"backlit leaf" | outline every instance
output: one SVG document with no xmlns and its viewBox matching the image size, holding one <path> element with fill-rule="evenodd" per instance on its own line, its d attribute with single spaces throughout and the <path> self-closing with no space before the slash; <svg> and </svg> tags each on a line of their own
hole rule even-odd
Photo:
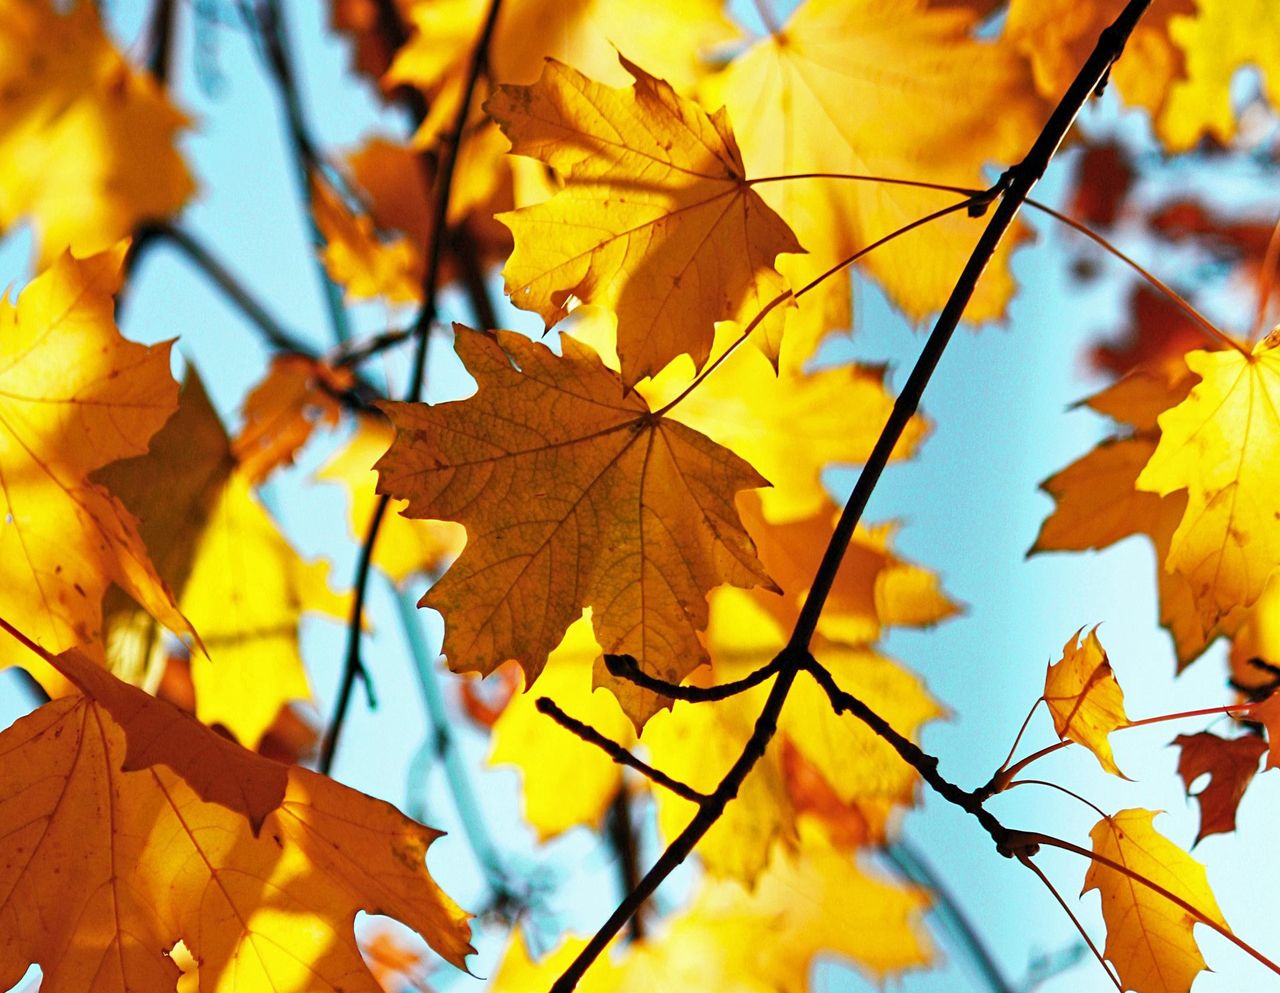
<svg viewBox="0 0 1280 993">
<path fill-rule="evenodd" d="M 469 530 L 466 549 L 420 603 L 440 610 L 446 622 L 444 651 L 455 670 L 489 672 L 508 659 L 518 660 L 532 685 L 565 631 L 585 606 L 592 606 L 595 635 L 605 652 L 633 655 L 649 673 L 677 683 L 707 658 L 697 635 L 707 623 L 706 593 L 723 582 L 745 587 L 768 582 L 731 501 L 737 491 L 765 484 L 742 460 L 681 424 L 653 414 L 639 396 L 623 396 L 621 381 L 585 347 L 566 337 L 563 358 L 511 331 L 489 335 L 458 328 L 456 349 L 480 387 L 476 400 L 436 405 L 391 403 L 381 405 L 398 429 L 395 443 L 377 465 L 380 491 L 409 501 L 407 513 L 416 517 L 457 520 Z M 654 695 L 625 682 L 612 688 L 638 727 L 663 704 Z"/>
<path fill-rule="evenodd" d="M 1164 896 L 1128 876 L 1094 861 L 1087 870 L 1083 892 L 1098 889 L 1107 933 L 1104 955 L 1115 965 L 1124 989 L 1143 993 L 1187 993 L 1198 973 L 1207 967 L 1192 932 L 1197 919 Z M 1091 832 L 1093 851 L 1127 867 L 1140 876 L 1164 888 L 1200 911 L 1205 917 L 1227 927 L 1201 865 L 1153 829 L 1154 811 L 1128 808 L 1098 822 Z"/>
<path fill-rule="evenodd" d="M 631 90 L 609 88 L 556 61 L 549 61 L 535 85 L 501 87 L 485 105 L 512 142 L 512 153 L 541 159 L 565 178 L 565 189 L 550 201 L 501 216 L 511 229 L 517 246 L 503 273 L 513 304 L 540 313 L 549 327 L 567 315 L 571 297 L 609 307 L 618 313 L 618 352 L 624 381 L 629 387 L 686 352 L 699 368 L 710 354 L 716 320 L 748 320 L 788 288 L 773 266 L 776 255 L 803 251 L 788 227 L 750 186 L 725 113 L 709 115 L 664 82 L 624 59 L 623 63 L 636 82 Z"/>
<path fill-rule="evenodd" d="M 1093 752 L 1104 770 L 1123 777 L 1115 763 L 1108 737 L 1110 732 L 1129 723 L 1123 704 L 1123 696 L 1106 654 L 1097 637 L 1095 626 L 1082 643 L 1078 640 L 1083 627 L 1065 644 L 1062 659 L 1047 668 L 1044 695 L 1059 737 L 1077 742 Z"/>
</svg>

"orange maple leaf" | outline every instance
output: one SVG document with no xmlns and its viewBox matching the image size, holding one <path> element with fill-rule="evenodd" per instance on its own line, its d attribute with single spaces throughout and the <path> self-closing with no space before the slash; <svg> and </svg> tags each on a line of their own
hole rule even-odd
<svg viewBox="0 0 1280 993">
<path fill-rule="evenodd" d="M 621 382 L 587 347 L 565 337 L 563 358 L 513 331 L 489 335 L 457 327 L 456 349 L 479 386 L 478 399 L 438 405 L 382 403 L 397 429 L 396 441 L 377 465 L 380 492 L 408 500 L 407 515 L 460 521 L 469 538 L 458 560 L 420 602 L 441 611 L 446 623 L 444 650 L 454 670 L 489 672 L 508 659 L 518 660 L 531 684 L 583 606 L 592 606 L 596 635 L 605 652 L 633 655 L 648 673 L 676 683 L 707 659 L 698 635 L 708 621 L 707 591 L 724 582 L 743 587 L 770 583 L 732 504 L 735 492 L 767 483 L 736 455 L 670 418 L 658 416 L 635 394 L 624 396 Z M 638 726 L 663 705 L 663 699 L 622 680 L 612 688 Z"/>
<path fill-rule="evenodd" d="M 358 910 L 393 915 L 417 930 L 441 955 L 461 968 L 470 951 L 467 917 L 434 883 L 425 866 L 426 848 L 440 833 L 414 823 L 389 806 L 301 768 L 283 766 L 247 752 L 173 708 L 118 680 L 74 650 L 57 657 L 39 653 L 85 693 L 47 704 L 0 734 L 0 835 L 6 855 L 0 864 L 0 983 L 11 987 L 33 961 L 41 966 L 48 989 L 108 992 L 174 989 L 179 971 L 168 953 L 181 940 L 198 961 L 202 988 L 224 993 L 247 989 L 294 989 L 306 977 L 359 993 L 379 992 L 361 957 L 352 926 Z"/>
</svg>

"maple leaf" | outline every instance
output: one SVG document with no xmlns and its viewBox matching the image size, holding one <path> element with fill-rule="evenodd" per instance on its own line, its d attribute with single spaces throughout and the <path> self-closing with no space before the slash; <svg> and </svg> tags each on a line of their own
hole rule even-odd
<svg viewBox="0 0 1280 993">
<path fill-rule="evenodd" d="M 1261 737 L 1249 734 L 1231 740 L 1206 732 L 1193 735 L 1178 735 L 1172 743 L 1180 749 L 1177 771 L 1190 797 L 1193 784 L 1201 775 L 1209 774 L 1209 781 L 1195 796 L 1200 812 L 1200 827 L 1195 840 L 1196 845 L 1209 835 L 1234 831 L 1236 826 L 1236 812 L 1244 793 L 1257 771 L 1261 755 L 1268 750 L 1266 743 Z"/>
<path fill-rule="evenodd" d="M 333 594 L 326 583 L 327 565 L 303 562 L 253 495 L 250 482 L 238 467 L 225 432 L 197 376 L 191 375 L 183 392 L 179 412 L 156 437 L 149 454 L 115 464 L 100 474 L 143 521 L 142 534 L 155 553 L 160 574 L 179 592 L 179 605 L 202 631 L 207 651 L 191 658 L 198 718 L 208 724 L 222 724 L 247 746 L 255 748 L 286 702 L 309 698 L 310 690 L 297 645 L 300 616 L 309 610 L 344 618 L 349 611 L 346 598 Z M 164 652 L 155 631 L 137 646 L 121 646 L 121 651 Z M 113 661 L 137 670 L 150 667 L 113 654 Z"/>
<path fill-rule="evenodd" d="M 23 289 L 16 306 L 0 300 L 0 516 L 0 616 L 20 617 L 35 640 L 54 651 L 99 640 L 102 597 L 113 581 L 174 632 L 192 631 L 148 556 L 135 519 L 107 489 L 89 481 L 89 473 L 115 460 L 140 454 L 176 407 L 177 385 L 169 371 L 170 343 L 146 347 L 126 341 L 114 327 L 112 296 L 121 283 L 122 248 L 83 260 L 64 255 Z"/>
<path fill-rule="evenodd" d="M 1145 534 L 1155 548 L 1161 620 L 1173 638 L 1180 669 L 1196 659 L 1219 632 L 1232 629 L 1226 622 L 1207 632 L 1203 629 L 1188 580 L 1182 573 L 1164 569 L 1171 542 L 1186 509 L 1186 493 L 1177 492 L 1165 497 L 1135 489 L 1136 480 L 1149 461 L 1158 441 L 1157 420 L 1161 413 L 1185 399 L 1193 378 L 1187 373 L 1185 364 L 1179 356 L 1177 369 L 1156 359 L 1154 367 L 1144 366 L 1085 401 L 1088 406 L 1132 428 L 1131 434 L 1106 439 L 1093 450 L 1040 485 L 1058 504 L 1044 523 L 1036 542 L 1027 554 L 1052 551 L 1102 548 L 1133 534 Z"/>
<path fill-rule="evenodd" d="M 179 973 L 168 952 L 180 939 L 199 964 L 201 989 L 226 993 L 239 989 L 294 989 L 319 977 L 332 987 L 374 993 L 379 989 L 362 961 L 352 928 L 358 910 L 392 915 L 413 927 L 444 957 L 461 968 L 470 949 L 467 916 L 434 884 L 425 867 L 425 850 L 439 833 L 410 821 L 393 808 L 298 767 L 288 768 L 250 754 L 169 706 L 116 679 L 74 650 L 46 660 L 87 693 L 47 704 L 0 734 L 0 833 L 7 854 L 0 867 L 0 983 L 11 987 L 33 961 L 41 966 L 47 990 L 173 990 Z"/>
<path fill-rule="evenodd" d="M 1272 31 L 1255 31 L 1252 26 L 1271 22 L 1275 9 L 1265 0 L 1196 0 L 1195 16 L 1175 18 L 1169 25 L 1169 34 L 1185 55 L 1186 79 L 1175 82 L 1155 126 L 1169 152 L 1187 151 L 1205 135 L 1227 145 L 1238 133 L 1232 98 L 1232 82 L 1241 66 L 1251 65 L 1259 68 L 1263 92 L 1273 107 L 1280 103 L 1280 44 Z"/>
<path fill-rule="evenodd" d="M 535 81 L 548 57 L 571 63 L 591 77 L 611 84 L 626 85 L 629 81 L 618 63 L 616 44 L 625 40 L 628 51 L 640 62 L 684 91 L 706 73 L 704 57 L 714 47 L 733 40 L 737 35 L 718 0 L 654 0 L 641 8 L 618 0 L 582 0 L 568 4 L 545 0 L 515 0 L 502 6 L 487 57 L 489 78 L 496 83 L 526 84 Z M 487 12 L 486 0 L 445 0 L 441 2 L 415 4 L 410 12 L 415 33 L 397 56 L 384 82 L 414 84 L 424 91 L 432 108 L 418 139 L 433 137 L 456 116 L 459 96 L 476 39 Z M 671 45 L 672 37 L 682 38 L 682 44 Z"/>
<path fill-rule="evenodd" d="M 630 943 L 611 961 L 599 961 L 578 985 L 584 993 L 640 993 L 647 990 L 697 987 L 746 993 L 799 993 L 807 988 L 806 980 L 817 958 L 831 955 L 852 964 L 875 981 L 927 963 L 933 955 L 919 925 L 928 898 L 916 888 L 886 881 L 863 870 L 851 856 L 832 847 L 818 826 L 807 823 L 799 852 L 781 852 L 753 891 L 734 881 L 703 880 L 691 904 L 671 916 L 659 937 Z M 495 993 L 507 993 L 546 988 L 564 969 L 586 942 L 572 937 L 538 963 L 531 960 L 517 931 L 490 988 Z"/>
<path fill-rule="evenodd" d="M 686 352 L 700 368 L 710 354 L 715 321 L 752 318 L 788 288 L 773 266 L 776 255 L 803 251 L 789 228 L 751 187 L 725 113 L 709 115 L 666 83 L 619 56 L 635 83 L 630 91 L 607 87 L 552 59 L 532 86 L 501 86 L 485 105 L 511 141 L 513 154 L 536 157 L 564 177 L 565 189 L 547 202 L 499 216 L 511 228 L 516 247 L 504 270 L 507 291 L 515 305 L 538 312 L 550 327 L 567 315 L 571 298 L 607 306 L 618 313 L 618 358 L 628 388 Z"/>
<path fill-rule="evenodd" d="M 413 520 L 402 515 L 406 503 L 398 500 L 390 504 L 382 522 L 379 540 L 374 548 L 373 563 L 395 582 L 400 583 L 412 575 L 442 570 L 457 558 L 465 544 L 466 536 L 463 527 L 453 522 L 433 520 Z M 376 489 L 378 477 L 373 464 L 389 449 L 394 432 L 384 418 L 374 415 L 359 418 L 355 431 L 346 445 L 317 472 L 317 479 L 341 484 L 350 491 L 350 532 L 357 541 L 364 541 L 378 500 Z"/>
<path fill-rule="evenodd" d="M 324 182 L 312 181 L 312 215 L 325 243 L 321 256 L 328 278 L 344 288 L 347 303 L 384 298 L 390 305 L 415 302 L 420 297 L 421 258 L 404 235 L 381 238 L 369 216 L 352 212 L 340 195 Z"/>
<path fill-rule="evenodd" d="M 28 0 L 0 6 L 0 145 L 0 228 L 30 217 L 36 230 L 42 266 L 68 247 L 82 255 L 102 251 L 130 234 L 141 221 L 166 217 L 176 212 L 193 192 L 195 185 L 173 143 L 176 134 L 188 125 L 187 118 L 173 107 L 149 74 L 134 71 L 103 33 L 95 3 L 77 3 L 61 14 L 49 0 Z"/>
<path fill-rule="evenodd" d="M 1110 773 L 1123 777 L 1115 762 L 1107 735 L 1112 731 L 1130 723 L 1123 706 L 1123 696 L 1106 654 L 1097 637 L 1095 625 L 1082 643 L 1078 640 L 1083 627 L 1065 644 L 1062 659 L 1047 668 L 1044 695 L 1060 739 L 1069 739 L 1083 745 L 1095 754 L 1101 766 Z"/>
<path fill-rule="evenodd" d="M 1280 444 L 1280 357 L 1276 352 L 1277 339 L 1270 337 L 1259 342 L 1248 355 L 1232 350 L 1211 353 L 1199 351 L 1186 354 L 1186 366 L 1201 378 L 1184 401 L 1160 416 L 1161 441 L 1135 483 L 1138 489 L 1166 495 L 1186 489 L 1187 507 L 1171 542 L 1164 568 L 1180 573 L 1189 582 L 1203 631 L 1208 632 L 1234 609 L 1254 603 L 1280 558 L 1280 514 L 1275 511 L 1276 474 L 1274 461 L 1266 456 Z"/>
<path fill-rule="evenodd" d="M 707 106 L 724 106 L 734 122 L 748 176 L 767 177 L 814 173 L 863 174 L 981 188 L 987 184 L 981 168 L 989 162 L 1017 161 L 1038 133 L 1043 114 L 1023 59 L 1006 44 L 980 41 L 972 36 L 977 17 L 970 11 L 913 0 L 810 0 L 798 6 L 781 31 L 761 39 L 701 88 Z M 955 194 L 832 179 L 810 179 L 760 184 L 761 195 L 800 235 L 810 255 L 786 258 L 779 267 L 793 286 L 800 286 L 871 242 L 956 200 Z M 941 307 L 978 233 L 970 218 L 940 219 L 877 250 L 863 263 L 899 307 L 916 320 Z M 806 298 L 799 309 L 807 329 L 790 346 L 797 364 L 808 358 L 821 335 L 835 327 L 848 327 L 851 318 L 847 284 L 833 282 L 830 294 L 815 303 Z M 1000 315 L 1014 288 L 1006 262 L 1016 237 L 1006 239 L 965 314 L 973 322 Z M 794 321 L 789 320 L 786 338 L 793 338 Z"/>
<path fill-rule="evenodd" d="M 574 826 L 586 825 L 598 830 L 622 782 L 620 769 L 603 751 L 548 726 L 548 719 L 535 706 L 535 696 L 549 696 L 565 711 L 625 747 L 634 743 L 634 728 L 612 693 L 592 688 L 592 674 L 602 653 L 594 637 L 589 612 L 572 624 L 548 660 L 547 668 L 539 678 L 536 693 L 516 694 L 494 723 L 489 764 L 516 766 L 522 777 L 521 801 L 525 819 L 543 843 Z"/>
<path fill-rule="evenodd" d="M 291 464 L 317 426 L 336 427 L 341 413 L 341 406 L 335 395 L 352 387 L 355 380 L 349 369 L 337 368 L 305 356 L 286 354 L 273 357 L 268 373 L 248 395 L 243 406 L 244 423 L 232 446 L 232 452 L 247 478 L 256 486 L 277 468 Z"/>
<path fill-rule="evenodd" d="M 382 403 L 397 430 L 396 440 L 377 466 L 380 492 L 409 501 L 408 515 L 460 521 L 468 530 L 468 543 L 456 562 L 419 602 L 442 612 L 446 627 L 444 651 L 455 671 L 490 672 L 506 659 L 517 659 L 531 685 L 571 622 L 589 605 L 598 642 L 609 653 L 633 655 L 650 674 L 676 683 L 707 658 L 696 634 L 707 625 L 706 592 L 722 583 L 744 586 L 769 583 L 731 503 L 736 491 L 766 484 L 744 461 L 683 425 L 653 413 L 639 396 L 623 396 L 621 382 L 587 348 L 566 337 L 563 358 L 511 331 L 491 336 L 458 327 L 455 348 L 479 386 L 478 400 L 437 405 Z M 652 694 L 624 681 L 612 688 L 638 726 L 664 704 Z"/>
<path fill-rule="evenodd" d="M 1054 98 L 1064 91 L 1087 58 L 1101 32 L 1112 23 L 1124 7 L 1124 0 L 1091 0 L 1081 3 L 1070 0 L 1011 0 L 1005 30 L 1010 42 L 1027 55 L 1034 70 L 1036 87 L 1045 97 Z M 1185 77 L 1187 69 L 1183 51 L 1169 35 L 1174 22 L 1194 13 L 1200 0 L 1163 0 L 1152 8 L 1135 27 L 1125 45 L 1125 58 L 1116 61 L 1109 76 L 1126 102 L 1159 113 L 1169 98 L 1171 86 Z"/>
<path fill-rule="evenodd" d="M 771 521 L 792 521 L 818 514 L 831 504 L 820 475 L 832 464 L 861 464 L 867 459 L 895 402 L 885 383 L 885 368 L 848 364 L 807 371 L 774 368 L 759 349 L 738 347 L 725 357 L 725 352 L 737 343 L 742 329 L 734 322 L 718 322 L 710 358 L 723 361 L 673 408 L 670 416 L 739 454 L 775 485 L 758 493 L 764 515 Z M 575 308 L 565 331 L 594 349 L 608 368 L 619 369 L 615 344 L 617 321 L 612 313 L 598 305 Z M 683 395 L 696 377 L 689 357 L 681 356 L 651 379 L 639 382 L 635 389 L 655 410 Z M 918 414 L 910 419 L 890 456 L 895 462 L 914 456 L 932 428 L 928 419 Z"/>
<path fill-rule="evenodd" d="M 1196 918 L 1158 893 L 1114 869 L 1093 861 L 1087 870 L 1083 892 L 1098 889 L 1108 936 L 1103 954 L 1116 966 L 1122 987 L 1147 993 L 1187 993 L 1197 974 L 1207 967 L 1192 934 Z M 1098 822 L 1091 832 L 1093 851 L 1126 867 L 1182 899 L 1222 927 L 1227 926 L 1207 881 L 1204 867 L 1153 829 L 1154 811 L 1128 808 Z"/>
</svg>

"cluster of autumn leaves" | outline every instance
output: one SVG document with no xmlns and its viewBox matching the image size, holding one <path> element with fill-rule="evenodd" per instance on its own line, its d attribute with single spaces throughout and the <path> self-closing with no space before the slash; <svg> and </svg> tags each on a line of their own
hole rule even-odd
<svg viewBox="0 0 1280 993">
<path fill-rule="evenodd" d="M 349 614 L 351 598 L 331 592 L 324 565 L 300 559 L 254 493 L 318 432 L 351 424 L 350 438 L 319 474 L 350 488 L 352 532 L 365 536 L 380 494 L 393 498 L 372 563 L 407 590 L 443 569 L 422 600 L 443 615 L 448 667 L 537 685 L 492 714 L 493 761 L 522 769 L 525 816 L 542 839 L 603 820 L 615 798 L 651 788 L 536 711 L 540 694 L 702 795 L 713 791 L 753 730 L 767 684 L 714 704 L 679 704 L 608 670 L 602 654 L 631 655 L 648 675 L 670 682 L 726 683 L 766 665 L 788 639 L 838 513 L 821 480 L 826 466 L 865 462 L 893 403 L 879 368 L 809 365 L 823 339 L 853 322 L 846 266 L 882 238 L 858 264 L 913 319 L 940 308 L 980 230 L 968 194 L 1023 154 L 1120 2 L 810 0 L 751 42 L 712 0 L 501 4 L 476 94 L 466 86 L 490 4 L 476 0 L 334 0 L 332 18 L 385 98 L 418 111 L 411 139 L 375 138 L 309 179 L 318 255 L 347 300 L 415 305 L 437 250 L 443 281 L 470 281 L 501 262 L 510 302 L 561 328 L 557 350 L 515 332 L 456 328 L 455 347 L 478 390 L 464 402 L 390 403 L 348 416 L 356 374 L 341 356 L 280 355 L 245 402 L 243 429 L 230 438 L 192 369 L 179 396 L 166 344 L 145 348 L 122 339 L 112 320 L 129 238 L 144 222 L 176 216 L 195 186 L 173 141 L 187 123 L 150 76 L 124 60 L 85 1 L 62 13 L 46 0 L 0 0 L 0 225 L 31 224 L 41 272 L 0 313 L 0 484 L 7 513 L 0 531 L 0 618 L 15 639 L 3 662 L 26 667 L 55 700 L 0 734 L 0 987 L 38 962 L 48 989 L 376 990 L 352 929 L 359 909 L 399 917 L 457 966 L 470 950 L 467 918 L 429 879 L 423 855 L 435 832 L 294 763 L 307 743 L 287 705 L 311 695 L 296 640 L 302 613 Z M 890 746 L 800 679 L 782 709 L 778 736 L 697 850 L 707 872 L 689 906 L 588 973 L 583 985 L 599 991 L 687 982 L 749 991 L 802 988 L 815 957 L 835 953 L 879 977 L 929 962 L 922 889 L 865 872 L 857 853 L 885 841 L 918 783 Z M 1278 439 L 1276 341 L 1208 328 L 1150 351 L 1088 404 L 1117 423 L 1116 435 L 1045 484 L 1057 502 L 1035 550 L 1094 549 L 1142 532 L 1157 548 L 1162 611 L 1184 665 L 1227 635 L 1241 684 L 1270 689 L 1274 607 L 1280 519 L 1267 471 Z M 895 524 L 860 526 L 818 624 L 813 653 L 836 680 L 912 740 L 942 709 L 913 674 L 875 649 L 886 627 L 935 625 L 958 611 L 931 572 L 894 552 Z M 1111 77 L 1123 101 L 1146 110 L 1169 153 L 1235 135 L 1228 84 L 1239 64 L 1277 60 L 1250 22 L 1267 4 L 1157 0 Z M 1200 918 L 1098 861 L 1085 881 L 1103 892 L 1109 958 L 1126 989 L 1184 992 L 1202 967 L 1191 924 L 1223 921 L 1196 863 L 1153 832 L 1150 811 L 1126 811 L 1099 822 L 1093 849 L 1182 897 Z M 1128 722 L 1102 648 L 1093 634 L 1069 641 L 1044 693 L 1060 736 L 1091 748 L 1115 772 L 1105 735 Z M 1211 772 L 1204 830 L 1225 828 L 1266 747 L 1246 730 L 1183 747 L 1186 780 Z M 492 984 L 501 991 L 547 986 L 582 945 L 573 941 L 535 963 L 517 935 Z M 1007 255 L 1027 234 L 1017 230 L 996 256 L 966 314 L 975 323 L 1001 316 L 1014 288 Z M 463 122 L 443 233 L 432 230 L 443 145 Z M 659 832 L 673 838 L 692 816 L 691 799 L 653 787 Z M 893 454 L 910 458 L 929 428 L 914 417 Z M 145 690 L 186 706 L 196 724 Z"/>
</svg>

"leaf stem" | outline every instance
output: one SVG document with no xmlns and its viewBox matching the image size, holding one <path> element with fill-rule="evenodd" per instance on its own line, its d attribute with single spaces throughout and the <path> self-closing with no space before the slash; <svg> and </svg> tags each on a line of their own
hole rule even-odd
<svg viewBox="0 0 1280 993">
<path fill-rule="evenodd" d="M 770 312 L 789 299 L 797 300 L 827 279 L 845 269 L 876 249 L 909 232 L 947 215 L 969 207 L 975 201 L 970 197 L 913 220 L 863 247 L 831 267 L 797 291 L 788 290 L 775 296 L 751 319 L 738 337 L 732 342 L 678 395 L 654 413 L 655 418 L 663 416 L 680 403 L 708 378 L 738 347 L 742 345 Z"/>
<path fill-rule="evenodd" d="M 1123 875 L 1165 898 L 1193 917 L 1197 922 L 1215 931 L 1274 973 L 1280 974 L 1280 967 L 1248 943 L 1234 934 L 1230 929 L 1219 924 L 1189 902 L 1125 865 L 1100 854 L 1055 837 L 1038 833 L 1027 833 L 1027 839 L 1037 844 L 1060 849 L 1083 857 Z"/>
<path fill-rule="evenodd" d="M 1091 808 L 1102 818 L 1106 818 L 1107 814 L 1103 810 L 1083 796 L 1059 784 L 1050 781 L 1037 779 L 1026 779 L 1022 780 L 1013 780 L 1008 784 L 1007 789 L 1011 789 L 1021 785 L 1037 785 L 1053 789 L 1070 797 Z"/>
<path fill-rule="evenodd" d="M 1019 861 L 1036 875 L 1054 897 L 1088 947 L 1111 982 L 1123 993 L 1123 986 L 1073 911 L 1048 877 L 1030 857 L 1019 854 Z"/>
<path fill-rule="evenodd" d="M 1070 738 L 1057 741 L 1028 755 L 1011 766 L 1007 762 L 993 776 L 990 782 L 976 792 L 987 798 L 1005 789 L 1017 774 L 1038 760 L 1074 744 Z M 1177 720 L 1206 716 L 1223 715 L 1233 716 L 1250 712 L 1258 703 L 1252 702 L 1159 715 L 1129 722 L 1112 730 L 1119 731 Z"/>
<path fill-rule="evenodd" d="M 865 174 L 830 172 L 804 172 L 752 178 L 745 181 L 748 186 L 767 183 L 809 180 L 835 180 L 864 182 L 876 184 L 893 185 L 973 196 L 983 194 L 983 190 L 974 188 L 894 177 Z"/>
<path fill-rule="evenodd" d="M 1041 202 L 1028 200 L 1028 205 L 1078 232 L 1130 267 L 1177 306 L 1214 342 L 1236 350 L 1246 356 L 1250 355 L 1248 349 L 1233 337 L 1220 329 L 1178 293 L 1103 236 L 1082 223 Z"/>
<path fill-rule="evenodd" d="M 1249 341 L 1255 341 L 1264 329 L 1267 313 L 1274 284 L 1274 279 L 1277 266 L 1280 262 L 1280 216 L 1276 221 L 1272 228 L 1264 254 L 1260 276 L 1255 317 Z"/>
</svg>

